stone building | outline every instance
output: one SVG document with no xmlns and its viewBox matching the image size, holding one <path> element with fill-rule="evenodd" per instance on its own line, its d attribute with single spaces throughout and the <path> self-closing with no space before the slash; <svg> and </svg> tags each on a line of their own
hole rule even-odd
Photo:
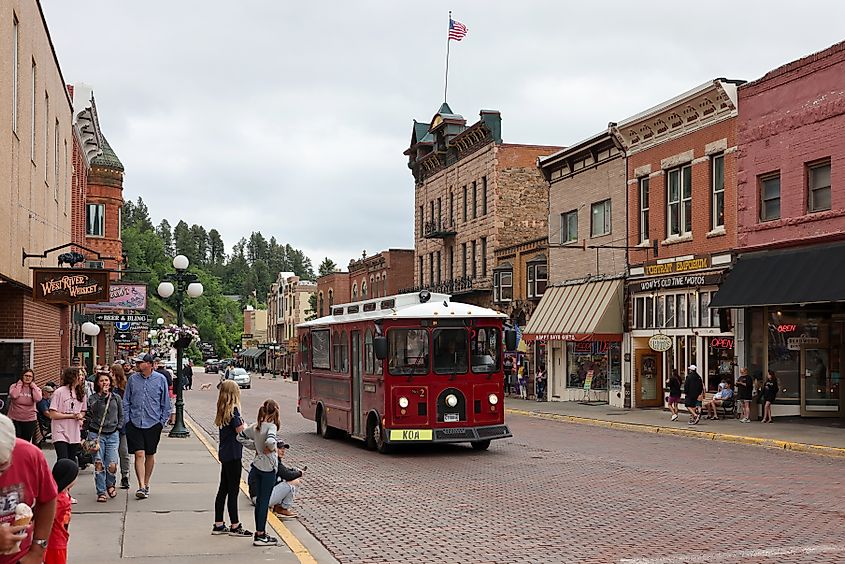
<svg viewBox="0 0 845 564">
<path fill-rule="evenodd" d="M 348 272 L 350 283 L 350 300 L 354 301 L 396 294 L 405 288 L 413 286 L 414 250 L 408 249 L 390 249 L 368 257 L 365 252 L 361 259 L 350 261 L 348 268 Z"/>
<path fill-rule="evenodd" d="M 845 184 L 837 183 L 845 174 L 845 93 L 842 87 L 845 74 L 845 42 L 775 69 L 759 79 L 739 87 L 737 129 L 739 150 L 737 160 L 737 202 L 738 226 L 736 250 L 741 254 L 711 303 L 712 307 L 733 308 L 739 363 L 760 379 L 771 369 L 778 379 L 779 394 L 772 411 L 774 416 L 845 417 L 845 389 L 839 376 L 845 371 L 845 249 Z"/>
<path fill-rule="evenodd" d="M 559 147 L 502 143 L 501 118 L 499 111 L 481 110 L 479 121 L 470 125 L 444 103 L 428 124 L 414 121 L 409 148 L 405 151 L 415 182 L 415 286 L 412 290 L 424 288 L 453 295 L 455 300 L 490 307 L 493 297 L 493 262 L 495 249 L 545 235 L 547 231 L 548 188 L 536 167 L 536 158 L 556 152 Z"/>
<path fill-rule="evenodd" d="M 0 396 L 4 395 L 25 367 L 33 367 L 39 384 L 56 377 L 69 360 L 70 307 L 63 305 L 33 300 L 33 277 L 30 267 L 57 267 L 57 253 L 49 253 L 46 258 L 32 257 L 22 262 L 22 252 L 39 255 L 50 249 L 72 242 L 71 205 L 72 154 L 74 139 L 72 128 L 72 106 L 39 2 L 35 0 L 15 0 L 3 3 L 0 21 L 0 55 L 4 72 L 0 73 L 0 165 L 4 177 L 0 181 L 0 286 Z"/>
<path fill-rule="evenodd" d="M 629 354 L 632 361 L 623 363 L 623 380 L 631 385 L 631 406 L 640 407 L 664 405 L 663 382 L 672 371 L 684 376 L 689 366 L 696 366 L 709 391 L 715 391 L 723 378 L 734 379 L 734 337 L 727 322 L 708 306 L 732 260 L 732 251 L 736 243 L 736 144 L 737 87 L 742 81 L 714 79 L 621 122 L 613 129 L 627 154 L 629 272 L 626 309 L 628 324 L 622 354 Z M 659 344 L 671 343 L 669 349 Z"/>
<path fill-rule="evenodd" d="M 548 378 L 548 399 L 577 402 L 586 399 L 622 406 L 624 402 L 621 373 L 624 308 L 623 285 L 627 264 L 627 196 L 626 155 L 611 128 L 603 131 L 554 154 L 538 160 L 538 165 L 549 184 L 549 194 L 548 279 L 549 285 L 525 330 L 525 338 L 534 343 L 536 350 L 545 352 L 545 366 Z"/>
</svg>

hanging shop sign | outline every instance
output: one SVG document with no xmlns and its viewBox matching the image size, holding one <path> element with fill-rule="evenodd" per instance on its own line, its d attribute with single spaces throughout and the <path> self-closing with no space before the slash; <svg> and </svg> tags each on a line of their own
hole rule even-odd
<svg viewBox="0 0 845 564">
<path fill-rule="evenodd" d="M 670 262 L 645 264 L 643 268 L 645 276 L 660 276 L 672 274 L 685 273 L 710 268 L 711 264 L 710 257 L 705 255 L 682 260 L 678 260 Z"/>
<path fill-rule="evenodd" d="M 43 302 L 65 304 L 97 303 L 108 299 L 109 293 L 109 272 L 97 269 L 41 268 L 33 268 L 33 300 Z"/>
<path fill-rule="evenodd" d="M 667 351 L 672 348 L 672 338 L 664 334 L 659 333 L 654 335 L 650 338 L 648 343 L 650 348 L 656 352 L 663 352 Z"/>
<path fill-rule="evenodd" d="M 820 343 L 820 339 L 816 337 L 809 336 L 805 334 L 800 335 L 802 336 L 795 337 L 791 337 L 787 339 L 787 349 L 790 350 L 797 351 L 801 350 L 802 346 L 811 345 L 817 345 Z"/>
<path fill-rule="evenodd" d="M 95 314 L 94 318 L 98 322 L 129 323 L 149 323 L 149 316 L 145 314 Z"/>
<path fill-rule="evenodd" d="M 114 342 L 118 344 L 128 344 L 137 342 L 137 338 L 130 332 L 116 332 L 114 335 Z"/>
<path fill-rule="evenodd" d="M 90 310 L 101 310 L 105 311 L 130 310 L 143 311 L 147 309 L 147 286 L 144 284 L 111 283 L 109 290 L 109 299 L 100 303 L 91 304 L 86 307 Z"/>
<path fill-rule="evenodd" d="M 629 285 L 630 290 L 634 292 L 648 292 L 656 290 L 686 287 L 696 287 L 717 285 L 721 283 L 722 273 L 710 273 L 706 274 L 690 274 L 664 277 L 638 281 Z"/>
</svg>

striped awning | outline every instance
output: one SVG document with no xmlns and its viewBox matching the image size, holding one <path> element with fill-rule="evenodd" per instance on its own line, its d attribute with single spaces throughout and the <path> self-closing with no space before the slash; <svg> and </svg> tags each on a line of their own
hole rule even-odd
<svg viewBox="0 0 845 564">
<path fill-rule="evenodd" d="M 623 279 L 617 278 L 547 288 L 537 308 L 533 313 L 524 331 L 523 337 L 527 340 L 590 341 L 594 340 L 621 341 L 623 330 Z"/>
</svg>

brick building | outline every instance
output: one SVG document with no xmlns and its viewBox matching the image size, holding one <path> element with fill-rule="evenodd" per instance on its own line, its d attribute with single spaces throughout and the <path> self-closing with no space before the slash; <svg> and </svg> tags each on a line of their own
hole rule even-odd
<svg viewBox="0 0 845 564">
<path fill-rule="evenodd" d="M 525 331 L 525 338 L 547 354 L 548 399 L 567 401 L 593 400 L 622 406 L 624 402 L 621 374 L 624 307 L 623 278 L 626 272 L 627 206 L 627 174 L 625 154 L 612 128 L 601 132 L 539 161 L 538 165 L 549 184 L 549 214 L 551 225 L 548 238 L 549 286 Z"/>
<path fill-rule="evenodd" d="M 31 266 L 56 267 L 56 252 L 45 258 L 28 258 L 22 264 L 21 251 L 36 254 L 71 242 L 71 190 L 73 133 L 71 103 L 40 5 L 36 0 L 17 0 L 3 3 L 0 9 L 0 58 L 4 63 L 0 79 L 0 168 L 4 173 L 0 185 L 0 289 L 0 397 L 4 395 L 25 368 L 32 366 L 39 384 L 56 377 L 69 360 L 70 307 L 33 301 Z"/>
<path fill-rule="evenodd" d="M 630 354 L 631 363 L 623 362 L 623 381 L 631 383 L 631 404 L 635 407 L 664 405 L 663 381 L 672 370 L 684 375 L 689 365 L 696 365 L 709 391 L 715 391 L 722 378 L 734 378 L 734 335 L 709 305 L 732 258 L 731 252 L 736 243 L 736 92 L 739 81 L 715 79 L 619 123 L 614 130 L 627 154 L 629 278 L 626 295 L 628 328 L 622 354 Z M 672 345 L 665 351 L 658 340 Z M 658 333 L 669 338 L 650 339 Z"/>
<path fill-rule="evenodd" d="M 414 285 L 414 250 L 406 249 L 390 249 L 369 257 L 364 254 L 361 259 L 350 261 L 348 268 L 351 301 L 361 300 L 400 293 L 400 290 Z"/>
<path fill-rule="evenodd" d="M 779 380 L 779 393 L 772 415 L 845 417 L 845 390 L 839 377 L 845 369 L 845 283 L 845 183 L 838 183 L 845 175 L 845 93 L 842 87 L 845 74 L 845 41 L 820 52 L 785 65 L 739 88 L 737 209 L 739 218 L 737 250 L 741 253 L 713 303 L 720 307 L 735 308 L 739 360 L 759 379 L 771 369 Z"/>
<path fill-rule="evenodd" d="M 537 157 L 555 152 L 559 147 L 514 144 L 504 144 L 501 135 L 501 117 L 498 111 L 481 110 L 479 121 L 467 127 L 465 118 L 455 114 L 445 102 L 429 123 L 414 122 L 410 147 L 405 151 L 415 180 L 415 287 L 407 290 L 428 289 L 453 295 L 455 300 L 489 307 L 493 301 L 492 269 L 495 249 L 545 235 L 547 231 L 548 188 L 536 167 Z"/>
<path fill-rule="evenodd" d="M 349 272 L 336 271 L 323 276 L 319 277 L 317 281 L 317 316 L 322 317 L 331 313 L 331 307 L 335 304 L 349 303 L 350 299 L 350 281 Z"/>
</svg>

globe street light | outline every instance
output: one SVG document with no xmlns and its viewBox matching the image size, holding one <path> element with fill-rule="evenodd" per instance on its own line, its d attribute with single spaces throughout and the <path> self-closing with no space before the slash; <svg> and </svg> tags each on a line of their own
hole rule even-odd
<svg viewBox="0 0 845 564">
<path fill-rule="evenodd" d="M 177 324 L 180 333 L 174 345 L 177 350 L 177 367 L 174 376 L 174 383 L 176 394 L 176 414 L 175 423 L 169 434 L 170 437 L 183 438 L 189 437 L 189 433 L 184 423 L 184 406 L 182 376 L 183 350 L 190 343 L 190 339 L 186 339 L 182 336 L 183 322 L 183 309 L 185 294 L 193 298 L 201 297 L 204 288 L 195 274 L 186 272 L 190 261 L 183 255 L 177 255 L 173 260 L 173 265 L 177 272 L 165 275 L 165 280 L 158 285 L 158 292 L 161 297 L 166 299 L 175 294 L 177 314 Z M 164 320 L 160 317 L 157 321 L 159 325 L 163 324 Z"/>
</svg>

